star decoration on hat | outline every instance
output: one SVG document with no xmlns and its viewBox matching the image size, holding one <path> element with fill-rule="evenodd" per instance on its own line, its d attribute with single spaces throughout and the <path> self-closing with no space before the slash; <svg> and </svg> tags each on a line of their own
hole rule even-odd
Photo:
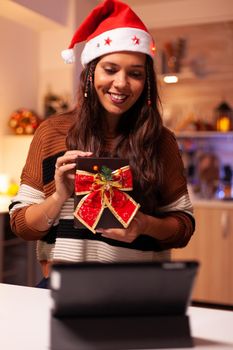
<svg viewBox="0 0 233 350">
<path fill-rule="evenodd" d="M 103 40 L 105 40 L 105 45 L 109 45 L 110 47 L 112 40 L 108 37 L 108 38 Z"/>
<path fill-rule="evenodd" d="M 140 41 L 140 40 L 135 34 L 133 38 L 132 39 L 132 40 L 134 44 L 135 45 L 139 45 Z"/>
</svg>

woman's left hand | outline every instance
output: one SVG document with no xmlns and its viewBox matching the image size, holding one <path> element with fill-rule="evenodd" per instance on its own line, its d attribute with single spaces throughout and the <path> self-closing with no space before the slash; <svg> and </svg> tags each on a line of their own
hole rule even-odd
<svg viewBox="0 0 233 350">
<path fill-rule="evenodd" d="M 101 233 L 102 236 L 107 238 L 125 242 L 130 243 L 134 241 L 138 236 L 144 232 L 145 225 L 146 219 L 146 215 L 139 211 L 138 211 L 128 227 L 129 228 L 123 229 L 125 228 L 113 228 L 105 229 L 101 228 L 96 230 L 96 232 Z"/>
</svg>

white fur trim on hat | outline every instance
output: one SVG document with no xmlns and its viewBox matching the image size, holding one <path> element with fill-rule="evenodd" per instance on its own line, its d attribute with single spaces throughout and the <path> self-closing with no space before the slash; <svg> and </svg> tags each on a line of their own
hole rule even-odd
<svg viewBox="0 0 233 350">
<path fill-rule="evenodd" d="M 122 51 L 128 51 L 139 52 L 144 53 L 150 55 L 153 59 L 154 53 L 154 43 L 152 38 L 150 34 L 143 30 L 137 28 L 125 27 L 123 28 L 119 28 L 106 31 L 90 40 L 86 43 L 81 55 L 81 62 L 83 66 L 87 65 L 91 61 L 96 58 L 106 54 L 111 53 Z"/>
<path fill-rule="evenodd" d="M 64 62 L 68 64 L 73 63 L 75 62 L 75 58 L 74 51 L 73 49 L 66 49 L 61 52 L 62 59 L 63 57 Z"/>
</svg>

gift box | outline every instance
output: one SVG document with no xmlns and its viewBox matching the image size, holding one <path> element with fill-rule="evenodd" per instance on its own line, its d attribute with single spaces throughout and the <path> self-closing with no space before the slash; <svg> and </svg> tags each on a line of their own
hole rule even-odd
<svg viewBox="0 0 233 350">
<path fill-rule="evenodd" d="M 74 213 L 74 228 L 87 228 L 95 233 L 98 228 L 127 228 L 138 210 L 140 205 L 134 201 L 130 194 L 133 188 L 133 182 L 132 173 L 129 165 L 128 160 L 119 158 L 102 158 L 78 157 L 77 162 L 75 180 Z"/>
</svg>

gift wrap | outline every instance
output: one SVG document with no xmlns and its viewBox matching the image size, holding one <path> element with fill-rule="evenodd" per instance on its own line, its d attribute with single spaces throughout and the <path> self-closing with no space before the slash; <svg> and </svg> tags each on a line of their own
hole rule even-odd
<svg viewBox="0 0 233 350">
<path fill-rule="evenodd" d="M 75 228 L 87 228 L 95 233 L 98 228 L 127 228 L 134 217 L 140 205 L 134 201 L 130 194 L 133 189 L 133 179 L 128 160 L 119 158 L 100 158 L 78 157 L 77 162 L 75 178 L 75 194 L 74 201 L 75 205 L 74 212 L 74 224 Z"/>
</svg>

